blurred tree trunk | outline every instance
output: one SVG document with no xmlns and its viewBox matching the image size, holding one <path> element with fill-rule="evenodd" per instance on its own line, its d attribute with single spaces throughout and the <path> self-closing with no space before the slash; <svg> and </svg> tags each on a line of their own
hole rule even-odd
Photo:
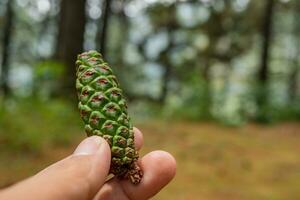
<svg viewBox="0 0 300 200">
<path fill-rule="evenodd" d="M 71 99 L 75 99 L 75 86 L 74 88 L 75 80 L 75 62 L 77 55 L 83 51 L 84 36 L 86 19 L 85 11 L 86 7 L 86 0 L 75 0 L 77 1 L 69 0 L 62 0 L 61 3 L 60 13 L 59 28 L 57 44 L 56 54 L 55 58 L 64 63 L 66 68 L 65 69 L 64 76 L 62 80 L 62 93 L 66 96 Z"/>
<path fill-rule="evenodd" d="M 300 6 L 300 2 L 298 1 L 297 1 L 295 6 L 294 21 L 294 35 L 296 50 L 296 54 L 294 58 L 293 59 L 292 64 L 293 70 L 292 68 L 289 80 L 289 99 L 291 103 L 294 103 L 296 100 L 298 88 L 298 79 L 300 63 L 299 64 L 300 48 L 300 37 L 299 39 L 300 31 L 299 12 Z"/>
<path fill-rule="evenodd" d="M 119 29 L 118 29 L 121 33 L 121 42 L 118 43 L 118 45 L 113 51 L 116 58 L 115 61 L 113 61 L 111 60 L 110 62 L 119 68 L 125 66 L 124 60 L 124 56 L 126 49 L 126 44 L 127 44 L 129 39 L 129 35 L 130 23 L 128 17 L 125 13 L 125 2 L 127 1 L 123 1 L 120 10 L 118 10 L 115 14 L 116 17 L 119 23 Z M 107 41 L 106 44 L 108 43 Z M 122 77 L 125 78 L 127 77 Z"/>
<path fill-rule="evenodd" d="M 172 32 L 176 29 L 171 25 L 169 26 L 167 30 L 169 41 L 169 43 L 165 50 L 159 55 L 159 59 L 158 61 L 164 66 L 164 70 L 162 78 L 162 84 L 160 96 L 159 95 L 158 102 L 161 102 L 159 103 L 163 104 L 166 102 L 167 94 L 168 96 L 169 83 L 171 78 L 172 70 L 172 65 L 170 61 L 170 57 L 169 53 L 170 53 L 174 46 L 173 36 Z"/>
<path fill-rule="evenodd" d="M 292 103 L 294 103 L 296 99 L 297 95 L 298 87 L 298 81 L 299 67 L 299 63 L 296 59 L 294 62 L 293 70 L 292 70 L 290 75 L 289 92 L 289 101 Z M 298 43 L 300 46 L 299 42 Z M 298 51 L 299 53 L 299 50 Z"/>
<path fill-rule="evenodd" d="M 258 88 L 256 98 L 256 102 L 258 107 L 258 111 L 257 120 L 262 121 L 269 119 L 266 115 L 268 114 L 268 111 L 266 110 L 268 94 L 267 90 L 269 65 L 272 35 L 273 23 L 273 16 L 275 4 L 275 0 L 267 0 L 265 6 L 264 12 L 264 16 L 261 30 L 262 40 L 262 50 L 260 67 L 258 73 Z"/>
<path fill-rule="evenodd" d="M 162 78 L 162 84 L 161 93 L 159 97 L 158 101 L 163 104 L 165 103 L 167 97 L 168 91 L 169 82 L 171 78 L 171 71 L 172 67 L 168 57 L 167 52 L 164 52 L 161 56 L 160 62 L 161 61 L 162 61 L 164 66 L 164 72 Z"/>
<path fill-rule="evenodd" d="M 102 55 L 105 59 L 106 55 L 106 45 L 108 29 L 108 25 L 109 19 L 111 15 L 111 6 L 112 0 L 105 0 L 103 1 L 102 10 L 102 16 L 99 21 L 100 21 L 99 24 L 97 33 L 96 38 L 97 45 L 96 47 L 99 52 L 101 52 Z"/>
<path fill-rule="evenodd" d="M 211 117 L 212 99 L 212 90 L 210 86 L 211 84 L 211 77 L 209 71 L 210 71 L 211 63 L 211 58 L 208 56 L 204 58 L 202 76 L 204 81 L 203 90 L 203 96 L 202 100 L 203 102 L 201 104 L 203 109 L 202 110 L 204 114 L 203 115 L 205 118 L 210 119 Z"/>
<path fill-rule="evenodd" d="M 264 13 L 265 13 L 263 26 L 262 29 L 262 49 L 261 60 L 261 64 L 259 72 L 259 79 L 262 84 L 265 85 L 268 79 L 268 72 L 269 64 L 270 50 L 272 35 L 273 18 L 274 8 L 274 0 L 267 0 L 267 1 Z"/>
<path fill-rule="evenodd" d="M 13 0 L 9 0 L 7 3 L 6 13 L 5 20 L 4 32 L 3 43 L 2 63 L 1 64 L 1 77 L 0 81 L 1 83 L 1 89 L 3 93 L 3 96 L 8 96 L 10 93 L 9 82 L 8 84 L 9 78 L 9 66 L 10 48 L 12 35 L 13 29 L 14 16 L 13 7 L 14 2 Z"/>
<path fill-rule="evenodd" d="M 49 31 L 49 27 L 51 26 L 51 22 L 53 17 L 50 14 L 51 11 L 49 10 L 47 13 L 45 18 L 41 21 L 40 26 L 40 30 L 38 34 L 38 39 L 39 41 L 43 40 L 43 38 L 48 31 Z"/>
</svg>

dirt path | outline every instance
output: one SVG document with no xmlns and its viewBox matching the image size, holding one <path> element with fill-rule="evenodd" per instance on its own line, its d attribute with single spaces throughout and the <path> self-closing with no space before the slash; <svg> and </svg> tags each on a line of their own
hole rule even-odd
<svg viewBox="0 0 300 200">
<path fill-rule="evenodd" d="M 146 124 L 142 124 L 138 126 L 144 132 L 145 144 L 141 154 L 157 149 L 169 150 L 176 158 L 178 163 L 178 169 L 176 179 L 154 199 L 171 200 L 192 200 L 196 199 L 215 200 L 223 200 L 284 199 L 300 199 L 299 187 L 300 183 L 300 123 L 288 123 L 271 126 L 264 126 L 252 124 L 237 128 L 226 127 L 214 124 L 204 123 L 170 122 L 164 123 L 153 122 Z M 0 153 L 0 186 L 5 186 L 33 174 L 51 163 L 71 153 L 73 149 L 84 136 L 79 135 L 68 147 L 50 148 L 40 155 L 28 155 L 21 152 L 13 155 L 6 153 Z"/>
</svg>

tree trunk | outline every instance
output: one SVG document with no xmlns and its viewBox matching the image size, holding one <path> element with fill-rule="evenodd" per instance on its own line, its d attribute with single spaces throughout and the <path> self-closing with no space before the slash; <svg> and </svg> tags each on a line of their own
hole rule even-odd
<svg viewBox="0 0 300 200">
<path fill-rule="evenodd" d="M 170 79 L 171 79 L 172 69 L 172 64 L 171 64 L 169 55 L 168 55 L 174 46 L 173 36 L 172 32 L 175 30 L 171 27 L 169 27 L 167 31 L 168 33 L 169 39 L 169 43 L 165 50 L 161 53 L 159 57 L 159 61 L 164 67 L 164 72 L 162 78 L 162 84 L 161 93 L 158 99 L 158 101 L 162 104 L 164 104 L 166 100 L 168 92 Z"/>
<path fill-rule="evenodd" d="M 294 103 L 296 99 L 297 95 L 298 87 L 298 82 L 299 66 L 299 62 L 295 61 L 294 60 L 294 64 L 293 69 L 290 75 L 289 90 L 289 99 L 290 103 Z"/>
<path fill-rule="evenodd" d="M 265 14 L 264 21 L 262 29 L 262 48 L 261 61 L 261 65 L 259 71 L 259 81 L 264 87 L 268 79 L 269 58 L 270 56 L 270 46 L 272 35 L 273 18 L 274 8 L 274 0 L 267 0 L 266 6 L 265 9 Z"/>
<path fill-rule="evenodd" d="M 268 75 L 269 67 L 270 53 L 272 36 L 273 22 L 273 16 L 275 4 L 275 0 L 267 0 L 264 12 L 264 21 L 262 25 L 263 25 L 261 30 L 262 38 L 262 47 L 261 62 L 260 67 L 258 73 L 258 86 L 256 92 L 256 103 L 258 108 L 258 112 L 256 118 L 257 121 L 264 122 L 268 122 L 271 120 L 270 111 L 268 108 Z"/>
<path fill-rule="evenodd" d="M 99 52 L 100 50 L 100 52 L 105 59 L 106 55 L 106 45 L 108 29 L 108 22 L 111 15 L 111 4 L 112 0 L 105 0 L 104 2 L 103 0 L 102 11 L 102 16 L 99 21 L 100 21 L 100 23 L 98 27 L 97 35 L 96 37 L 97 45 L 96 47 Z"/>
<path fill-rule="evenodd" d="M 9 82 L 9 65 L 10 47 L 13 29 L 14 15 L 13 9 L 13 5 L 14 1 L 13 0 L 9 0 L 7 3 L 7 7 L 5 21 L 4 33 L 3 42 L 2 65 L 1 63 L 1 77 L 0 81 L 1 85 L 1 89 L 4 97 L 9 95 L 10 91 L 9 85 L 8 80 Z"/>
<path fill-rule="evenodd" d="M 204 67 L 202 73 L 203 78 L 204 82 L 203 87 L 203 94 L 201 106 L 203 108 L 201 109 L 204 114 L 201 115 L 206 119 L 211 119 L 211 109 L 213 105 L 212 100 L 212 95 L 211 80 L 210 72 L 211 62 L 211 58 L 208 56 L 206 56 L 204 62 L 203 61 Z"/>
<path fill-rule="evenodd" d="M 162 84 L 161 93 L 159 98 L 159 102 L 163 104 L 165 103 L 167 97 L 168 91 L 169 82 L 171 78 L 171 71 L 172 67 L 171 64 L 168 59 L 169 59 L 167 55 L 164 55 L 162 59 L 163 61 L 164 59 L 163 65 L 165 66 L 165 70 L 163 75 L 162 78 Z"/>
<path fill-rule="evenodd" d="M 62 81 L 62 91 L 64 95 L 71 99 L 75 99 L 75 86 L 74 88 L 75 80 L 75 70 L 75 62 L 77 55 L 83 51 L 84 36 L 86 19 L 85 11 L 86 7 L 86 0 L 75 0 L 77 1 L 69 0 L 61 0 L 61 5 L 59 27 L 57 45 L 56 58 L 60 61 L 64 63 L 66 68 L 64 74 Z"/>
<path fill-rule="evenodd" d="M 296 55 L 293 59 L 292 64 L 293 70 L 292 68 L 289 80 L 289 99 L 290 103 L 294 103 L 296 100 L 298 88 L 298 79 L 300 63 L 299 64 L 300 46 L 300 38 L 299 40 L 300 28 L 299 15 L 298 11 L 300 8 L 300 3 L 298 2 L 294 2 L 296 3 L 295 7 L 294 22 L 294 34 L 296 50 Z"/>
</svg>

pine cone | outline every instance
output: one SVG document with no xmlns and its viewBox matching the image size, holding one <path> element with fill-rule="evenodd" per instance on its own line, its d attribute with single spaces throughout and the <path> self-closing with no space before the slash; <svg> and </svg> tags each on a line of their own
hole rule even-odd
<svg viewBox="0 0 300 200">
<path fill-rule="evenodd" d="M 90 51 L 79 54 L 76 62 L 77 72 L 76 86 L 79 102 L 78 106 L 81 117 L 85 124 L 85 130 L 88 136 L 95 135 L 101 136 L 107 141 L 110 146 L 112 155 L 111 162 L 110 173 L 122 178 L 128 178 L 132 183 L 136 184 L 140 182 L 142 177 L 142 172 L 137 164 L 138 153 L 135 149 L 133 128 L 127 110 L 127 106 L 125 98 L 124 98 L 118 82 L 110 67 L 103 60 L 101 54 L 96 51 Z"/>
</svg>

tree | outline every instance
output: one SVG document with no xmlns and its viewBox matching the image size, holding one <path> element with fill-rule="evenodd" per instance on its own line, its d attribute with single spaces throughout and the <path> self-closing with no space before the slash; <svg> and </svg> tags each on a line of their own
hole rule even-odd
<svg viewBox="0 0 300 200">
<path fill-rule="evenodd" d="M 265 85 L 268 79 L 268 70 L 269 66 L 270 50 L 272 34 L 273 22 L 274 4 L 274 0 L 268 0 L 266 4 L 265 10 L 264 12 L 265 14 L 264 21 L 262 29 L 262 48 L 261 61 L 261 65 L 259 71 L 259 81 L 264 85 Z"/>
<path fill-rule="evenodd" d="M 60 16 L 59 27 L 57 44 L 56 55 L 56 59 L 64 63 L 66 68 L 64 74 L 62 82 L 62 92 L 67 93 L 67 97 L 71 97 L 76 95 L 74 87 L 75 81 L 75 62 L 77 55 L 83 51 L 83 47 L 85 27 L 86 19 L 85 10 L 86 0 L 75 0 L 77 1 L 69 0 L 61 0 Z"/>
<path fill-rule="evenodd" d="M 108 29 L 108 25 L 109 19 L 111 15 L 111 6 L 112 0 L 105 0 L 104 2 L 103 0 L 102 11 L 103 15 L 102 16 L 100 19 L 100 23 L 98 27 L 96 42 L 97 40 L 97 47 L 96 47 L 101 53 L 104 58 L 105 58 L 106 54 L 106 45 Z"/>
<path fill-rule="evenodd" d="M 258 73 L 258 90 L 256 96 L 256 101 L 258 108 L 258 112 L 257 116 L 259 121 L 264 121 L 267 119 L 269 120 L 268 114 L 268 110 L 266 110 L 268 101 L 267 99 L 268 95 L 267 89 L 268 79 L 269 66 L 270 54 L 272 36 L 273 26 L 273 17 L 275 5 L 275 1 L 273 0 L 267 0 L 264 11 L 264 17 L 261 30 L 262 40 L 262 51 L 260 63 L 260 67 Z"/>
<path fill-rule="evenodd" d="M 169 87 L 169 83 L 172 77 L 172 65 L 170 59 L 170 52 L 174 47 L 173 35 L 172 32 L 175 31 L 175 28 L 171 26 L 169 27 L 167 27 L 168 39 L 169 37 L 169 42 L 165 50 L 164 50 L 160 53 L 158 61 L 164 66 L 164 70 L 162 78 L 162 83 L 160 97 L 159 95 L 158 101 L 163 104 L 167 101 L 166 100 L 168 93 Z"/>
<path fill-rule="evenodd" d="M 180 27 L 176 19 L 176 3 L 171 4 L 169 5 L 165 5 L 161 3 L 156 3 L 158 4 L 152 6 L 148 10 L 149 15 L 152 21 L 152 24 L 154 28 L 154 34 L 161 32 L 166 32 L 168 39 L 168 43 L 164 50 L 161 51 L 156 61 L 163 67 L 163 74 L 161 78 L 161 89 L 160 94 L 157 99 L 157 100 L 161 105 L 165 105 L 169 90 L 169 84 L 172 78 L 173 71 L 173 67 L 171 61 L 171 52 L 176 46 L 174 39 L 174 34 Z"/>
<path fill-rule="evenodd" d="M 7 4 L 5 22 L 4 32 L 3 43 L 2 63 L 1 66 L 1 80 L 0 78 L 1 88 L 4 96 L 10 95 L 9 94 L 10 92 L 8 80 L 9 78 L 9 59 L 11 42 L 13 29 L 14 16 L 13 7 L 14 1 L 12 0 L 8 0 Z"/>
<path fill-rule="evenodd" d="M 296 49 L 296 53 L 294 58 L 293 59 L 292 64 L 292 68 L 289 81 L 289 99 L 291 103 L 294 103 L 296 99 L 297 95 L 298 85 L 299 65 L 300 65 L 299 61 L 300 49 L 300 38 L 299 40 L 300 28 L 299 15 L 298 10 L 299 12 L 300 5 L 299 1 L 294 3 L 296 3 L 295 7 L 296 9 L 294 16 L 294 34 Z"/>
</svg>

